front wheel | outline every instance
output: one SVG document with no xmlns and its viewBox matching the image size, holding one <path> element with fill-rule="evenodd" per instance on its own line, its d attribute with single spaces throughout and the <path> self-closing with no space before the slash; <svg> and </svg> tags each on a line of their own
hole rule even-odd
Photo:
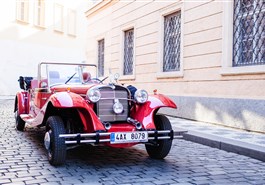
<svg viewBox="0 0 265 185">
<path fill-rule="evenodd" d="M 156 144 L 157 145 L 149 145 L 147 144 L 145 145 L 146 149 L 147 152 L 150 157 L 156 159 L 161 159 L 165 158 L 168 154 L 170 150 L 172 145 L 172 140 L 170 139 L 166 139 L 168 140 L 158 140 Z M 172 127 L 170 122 L 166 116 L 162 115 L 155 115 L 154 119 L 155 125 L 157 130 L 172 130 Z"/>
<path fill-rule="evenodd" d="M 64 164 L 66 159 L 66 150 L 65 139 L 58 136 L 61 134 L 65 134 L 65 129 L 63 120 L 58 116 L 52 116 L 48 118 L 46 126 L 46 131 L 45 135 L 44 142 L 45 147 L 47 150 L 48 159 L 50 164 L 55 166 Z"/>
<path fill-rule="evenodd" d="M 19 131 L 23 131 L 25 127 L 25 121 L 22 120 L 19 113 L 18 108 L 17 109 L 16 107 L 15 116 L 16 125 L 15 125 L 17 130 Z M 16 106 L 18 107 L 18 105 Z"/>
</svg>

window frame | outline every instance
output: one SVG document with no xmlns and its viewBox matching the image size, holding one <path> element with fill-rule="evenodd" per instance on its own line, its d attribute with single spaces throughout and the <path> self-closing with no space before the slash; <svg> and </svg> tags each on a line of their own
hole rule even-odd
<svg viewBox="0 0 265 185">
<path fill-rule="evenodd" d="M 76 36 L 76 32 L 77 26 L 76 28 L 77 21 L 76 23 L 77 19 L 76 10 L 72 9 L 68 9 L 68 14 L 67 19 L 68 17 L 67 26 L 67 33 L 70 37 L 71 36 L 75 37 Z M 71 17 L 72 15 L 73 17 Z M 71 19 L 73 18 L 73 20 Z"/>
<path fill-rule="evenodd" d="M 158 69 L 156 74 L 156 78 L 158 79 L 169 78 L 183 78 L 184 74 L 183 65 L 183 47 L 184 29 L 183 31 L 184 25 L 184 21 L 183 4 L 184 3 L 180 2 L 176 4 L 160 11 L 160 16 L 159 23 L 160 27 L 159 34 L 159 39 L 158 62 Z M 164 57 L 164 32 L 165 26 L 164 28 L 165 17 L 172 14 L 176 13 L 179 12 L 180 12 L 181 17 L 180 22 L 181 20 L 180 27 L 181 32 L 180 35 L 180 66 L 179 71 L 169 71 L 165 72 L 163 71 Z"/>
<path fill-rule="evenodd" d="M 100 38 L 102 39 L 97 39 L 97 64 L 98 68 L 97 69 L 98 73 L 98 77 L 100 77 L 104 77 L 105 73 L 105 48 L 106 50 L 105 44 L 106 46 L 105 42 L 105 38 Z M 100 70 L 101 72 L 100 68 L 101 64 L 100 66 L 100 52 L 99 54 L 100 46 L 100 42 L 103 41 L 103 58 L 102 56 L 103 60 L 103 67 L 102 65 L 103 69 L 103 73 L 102 76 L 100 74 Z"/>
<path fill-rule="evenodd" d="M 64 31 L 64 6 L 60 4 L 56 3 L 54 5 L 53 25 L 53 28 L 55 32 L 63 33 Z M 57 21 L 57 17 L 58 18 L 58 22 L 55 21 Z M 58 15 L 58 17 L 56 16 Z M 58 11 L 58 14 L 57 13 Z"/>
<path fill-rule="evenodd" d="M 34 26 L 40 27 L 41 28 L 45 28 L 45 0 L 36 0 L 38 1 L 34 1 Z M 40 2 L 41 4 L 38 3 Z"/>
<path fill-rule="evenodd" d="M 259 65 L 239 66 L 233 66 L 233 38 L 234 40 L 233 30 L 234 6 L 234 2 L 235 1 L 231 0 L 227 2 L 224 2 L 223 11 L 223 23 L 222 44 L 222 66 L 220 72 L 221 75 L 225 76 L 234 75 L 255 74 L 265 74 L 265 65 Z"/>
<path fill-rule="evenodd" d="M 29 22 L 29 0 L 18 0 L 20 1 L 16 1 L 16 20 L 22 23 L 24 23 L 28 24 Z M 24 15 L 23 13 L 23 19 L 22 16 L 22 7 L 23 7 L 23 11 Z M 23 6 L 22 5 L 23 2 Z"/>
<path fill-rule="evenodd" d="M 120 69 L 120 73 L 121 75 L 119 80 L 135 80 L 136 78 L 136 55 L 136 37 L 137 39 L 135 23 L 133 22 L 134 23 L 129 23 L 121 27 L 121 33 L 122 31 L 121 38 L 121 47 L 120 52 L 121 50 L 120 57 L 120 64 L 121 68 Z M 133 59 L 133 64 L 132 69 L 133 67 L 133 73 L 130 75 L 124 75 L 124 56 L 125 44 L 124 46 L 125 40 L 125 32 L 132 29 L 134 30 L 133 47 L 133 56 L 132 61 Z"/>
<path fill-rule="evenodd" d="M 133 66 L 134 60 L 133 62 L 134 56 L 134 49 L 135 51 L 134 45 L 134 28 L 124 31 L 124 47 L 123 64 L 123 75 L 126 76 L 131 75 L 133 74 L 134 70 Z M 131 66 L 129 66 L 133 69 L 132 70 L 130 73 L 126 74 L 125 67 L 125 65 L 129 65 L 129 60 L 132 60 Z M 132 33 L 132 36 L 131 40 L 129 40 L 129 36 L 127 36 L 131 34 L 129 33 Z M 126 59 L 129 54 L 131 54 L 130 58 L 131 59 L 127 60 Z M 130 51 L 131 49 L 132 51 L 132 52 Z M 129 41 L 131 41 L 132 39 L 132 42 Z M 130 74 L 131 72 L 132 74 Z"/>
<path fill-rule="evenodd" d="M 261 1 L 254 1 L 253 6 L 253 10 L 250 10 L 246 12 L 240 12 L 241 8 L 242 8 L 242 4 L 239 4 L 234 11 L 234 13 L 237 9 L 236 15 L 237 13 L 238 18 L 245 19 L 249 20 L 248 17 L 248 16 L 252 16 L 249 18 L 254 18 L 250 20 L 252 21 L 253 21 L 253 26 L 252 31 L 248 34 L 247 38 L 241 36 L 242 38 L 242 42 L 250 42 L 251 44 L 250 50 L 251 48 L 253 51 L 250 52 L 248 47 L 246 51 L 244 51 L 245 48 L 242 49 L 242 51 L 240 51 L 240 56 L 247 55 L 247 53 L 250 53 L 251 59 L 250 61 L 244 61 L 243 65 L 240 61 L 240 57 L 239 59 L 238 56 L 232 56 L 235 57 L 238 61 L 239 62 L 235 62 L 233 57 L 233 67 L 250 66 L 254 66 L 255 64 L 255 59 L 256 57 L 254 56 L 258 55 L 258 61 L 261 56 L 260 57 L 260 53 L 257 53 L 257 50 L 254 50 L 256 47 L 259 43 L 257 41 L 259 38 L 257 34 L 255 34 L 260 27 L 258 25 L 259 22 L 256 21 L 259 19 L 258 13 L 253 11 L 260 5 Z M 238 40 L 240 36 L 238 32 L 235 34 L 234 32 L 233 39 L 234 40 L 236 36 L 237 38 Z M 235 48 L 234 43 L 233 41 L 233 53 L 235 49 L 240 49 L 241 45 L 237 45 L 237 48 Z M 236 26 L 241 27 L 238 29 L 242 30 L 244 25 L 240 25 L 240 23 Z M 260 10 L 259 9 L 256 11 L 262 11 L 263 13 L 265 12 L 265 8 Z M 257 65 L 265 65 L 265 64 L 256 64 Z M 250 26 L 246 27 L 249 28 L 249 27 Z M 238 21 L 240 20 L 235 20 Z M 250 34 L 250 38 L 249 36 Z"/>
</svg>

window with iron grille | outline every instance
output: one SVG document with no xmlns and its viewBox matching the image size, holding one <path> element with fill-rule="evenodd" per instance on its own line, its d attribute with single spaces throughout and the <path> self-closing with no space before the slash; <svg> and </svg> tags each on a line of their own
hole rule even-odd
<svg viewBox="0 0 265 185">
<path fill-rule="evenodd" d="M 234 0 L 234 20 L 233 43 L 233 67 L 241 66 L 260 65 L 265 65 L 265 0 Z"/>
<path fill-rule="evenodd" d="M 133 69 L 134 47 L 134 29 L 131 29 L 124 32 L 124 62 L 123 71 L 123 75 L 133 75 Z"/>
<path fill-rule="evenodd" d="M 180 54 L 181 24 L 181 11 L 178 11 L 178 12 L 168 15 L 164 17 L 164 44 L 163 63 L 163 72 L 178 71 L 180 71 Z"/>
<path fill-rule="evenodd" d="M 98 73 L 99 77 L 105 76 L 104 75 L 104 39 L 103 39 L 99 41 L 98 42 Z"/>
</svg>

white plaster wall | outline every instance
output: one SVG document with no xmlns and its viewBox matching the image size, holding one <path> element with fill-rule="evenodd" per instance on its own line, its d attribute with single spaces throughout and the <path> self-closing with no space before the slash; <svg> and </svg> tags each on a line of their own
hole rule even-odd
<svg viewBox="0 0 265 185">
<path fill-rule="evenodd" d="M 33 24 L 34 17 L 34 1 L 30 0 L 29 9 L 29 20 L 27 24 L 16 21 L 16 0 L 0 1 L 0 96 L 11 95 L 15 95 L 18 90 L 19 92 L 18 76 L 37 76 L 37 66 L 39 62 L 46 61 L 71 62 L 81 62 L 86 60 L 85 53 L 85 31 L 87 22 L 84 13 L 87 3 L 86 1 L 78 0 L 74 1 L 66 0 L 45 0 L 45 27 L 43 28 L 38 27 Z M 53 13 L 54 3 L 58 3 L 64 5 L 64 31 L 60 33 L 54 31 L 53 23 Z M 77 32 L 75 37 L 67 35 L 67 14 L 69 8 L 76 10 L 77 16 L 76 28 Z"/>
<path fill-rule="evenodd" d="M 85 56 L 83 51 L 79 49 L 51 47 L 52 46 L 46 46 L 38 44 L 26 43 L 17 41 L 7 40 L 5 41 L 1 40 L 0 43 L 1 58 L 0 63 L 0 95 L 15 95 L 18 90 L 19 92 L 18 76 L 28 76 L 37 77 L 37 66 L 39 62 L 48 61 L 71 62 L 80 62 L 85 60 Z"/>
</svg>

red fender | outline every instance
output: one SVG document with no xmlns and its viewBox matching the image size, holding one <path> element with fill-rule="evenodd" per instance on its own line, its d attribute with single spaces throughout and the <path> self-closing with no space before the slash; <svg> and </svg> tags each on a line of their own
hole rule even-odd
<svg viewBox="0 0 265 185">
<path fill-rule="evenodd" d="M 134 108 L 133 109 L 131 114 L 132 118 L 136 119 L 137 120 L 142 123 L 145 129 L 156 129 L 153 118 L 154 117 L 154 113 L 160 108 L 162 107 L 177 108 L 176 104 L 169 98 L 161 94 L 157 94 L 157 95 L 150 95 L 147 102 L 143 104 L 139 104 Z"/>
<path fill-rule="evenodd" d="M 27 101 L 28 92 L 18 92 L 16 95 L 16 99 L 17 105 L 14 106 L 17 106 L 18 114 L 18 115 L 23 114 L 29 113 L 28 112 L 28 99 Z"/>
<path fill-rule="evenodd" d="M 91 105 L 90 107 L 85 100 L 79 95 L 71 92 L 60 92 L 53 94 L 50 98 L 50 102 L 52 103 L 54 107 L 59 108 L 77 108 L 80 117 L 84 126 L 84 130 L 87 131 L 93 131 L 91 130 L 94 129 L 94 131 L 101 130 L 105 130 L 104 126 L 103 125 L 98 118 L 93 109 Z M 81 109 L 85 109 L 86 111 L 81 110 Z M 92 124 L 93 128 L 90 127 L 92 126 L 89 124 Z"/>
</svg>

